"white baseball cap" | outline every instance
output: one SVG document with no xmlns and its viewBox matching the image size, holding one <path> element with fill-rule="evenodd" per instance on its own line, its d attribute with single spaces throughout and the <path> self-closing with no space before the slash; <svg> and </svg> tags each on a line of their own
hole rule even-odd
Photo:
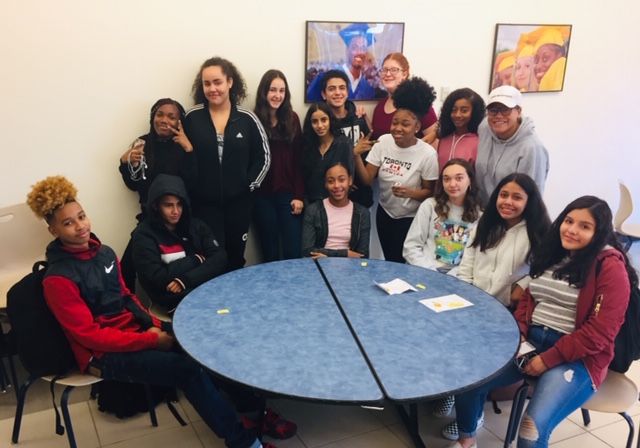
<svg viewBox="0 0 640 448">
<path fill-rule="evenodd" d="M 510 86 L 501 86 L 491 91 L 486 107 L 488 107 L 495 103 L 499 103 L 511 108 L 518 106 L 520 107 L 522 103 L 522 95 L 520 91 L 514 87 Z"/>
</svg>

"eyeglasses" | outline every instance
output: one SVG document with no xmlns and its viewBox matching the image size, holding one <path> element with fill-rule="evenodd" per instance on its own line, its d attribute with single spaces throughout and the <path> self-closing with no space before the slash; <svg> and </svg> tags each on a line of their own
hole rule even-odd
<svg viewBox="0 0 640 448">
<path fill-rule="evenodd" d="M 395 75 L 399 73 L 401 71 L 405 71 L 400 68 L 396 67 L 393 67 L 389 68 L 383 68 L 380 70 L 383 75 L 389 73 L 393 75 Z"/>
<path fill-rule="evenodd" d="M 487 111 L 490 116 L 495 116 L 499 113 L 503 116 L 509 116 L 513 108 L 509 108 L 509 107 L 504 106 L 502 107 L 493 107 L 487 108 Z"/>
</svg>

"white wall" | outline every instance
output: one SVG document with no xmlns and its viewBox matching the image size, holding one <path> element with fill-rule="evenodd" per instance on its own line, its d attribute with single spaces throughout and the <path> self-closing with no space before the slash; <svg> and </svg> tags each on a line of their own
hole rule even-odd
<svg viewBox="0 0 640 448">
<path fill-rule="evenodd" d="M 624 179 L 640 198 L 640 163 L 634 134 L 640 123 L 639 91 L 640 32 L 636 21 L 640 14 L 640 2 L 627 0 L 600 2 L 580 0 L 538 0 L 525 9 L 522 2 L 459 0 L 440 2 L 429 0 L 407 0 L 389 6 L 389 2 L 329 0 L 311 2 L 292 0 L 218 2 L 211 0 L 154 1 L 146 0 L 30 0 L 0 1 L 1 112 L 2 138 L 0 149 L 0 207 L 23 201 L 32 184 L 49 175 L 64 174 L 80 189 L 79 197 L 101 239 L 121 252 L 132 229 L 137 208 L 136 195 L 126 189 L 117 172 L 118 159 L 135 137 L 148 131 L 148 110 L 157 98 L 170 96 L 189 108 L 191 84 L 201 62 L 216 54 L 232 60 L 244 74 L 251 94 L 245 105 L 252 107 L 259 78 L 268 68 L 279 68 L 287 74 L 292 90 L 294 108 L 302 117 L 306 109 L 303 102 L 305 20 L 366 21 L 405 21 L 405 53 L 411 63 L 412 73 L 426 78 L 439 92 L 441 87 L 471 87 L 487 97 L 495 23 L 565 23 L 574 25 L 563 92 L 525 95 L 523 113 L 532 116 L 550 153 L 551 167 L 544 197 L 553 216 L 578 195 L 593 194 L 608 200 L 615 213 L 618 205 L 617 179 Z"/>
</svg>

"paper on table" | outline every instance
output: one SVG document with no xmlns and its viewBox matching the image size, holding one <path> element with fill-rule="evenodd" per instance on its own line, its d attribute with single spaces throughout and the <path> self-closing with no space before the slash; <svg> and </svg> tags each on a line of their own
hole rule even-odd
<svg viewBox="0 0 640 448">
<path fill-rule="evenodd" d="M 434 311 L 438 313 L 444 311 L 472 306 L 474 304 L 467 300 L 455 294 L 429 299 L 424 299 L 419 301 L 421 303 Z"/>
<path fill-rule="evenodd" d="M 390 295 L 403 293 L 410 290 L 413 291 L 418 291 L 413 286 L 409 284 L 405 281 L 398 278 L 386 283 L 373 282 Z"/>
</svg>

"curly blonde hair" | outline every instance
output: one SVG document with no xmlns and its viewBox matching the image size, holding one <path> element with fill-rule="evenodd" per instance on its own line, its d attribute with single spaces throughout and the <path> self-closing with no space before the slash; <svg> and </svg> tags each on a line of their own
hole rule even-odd
<svg viewBox="0 0 640 448">
<path fill-rule="evenodd" d="M 49 222 L 54 212 L 59 208 L 70 202 L 74 202 L 77 194 L 77 189 L 65 176 L 50 176 L 32 186 L 32 190 L 27 196 L 27 204 L 38 218 Z"/>
</svg>

